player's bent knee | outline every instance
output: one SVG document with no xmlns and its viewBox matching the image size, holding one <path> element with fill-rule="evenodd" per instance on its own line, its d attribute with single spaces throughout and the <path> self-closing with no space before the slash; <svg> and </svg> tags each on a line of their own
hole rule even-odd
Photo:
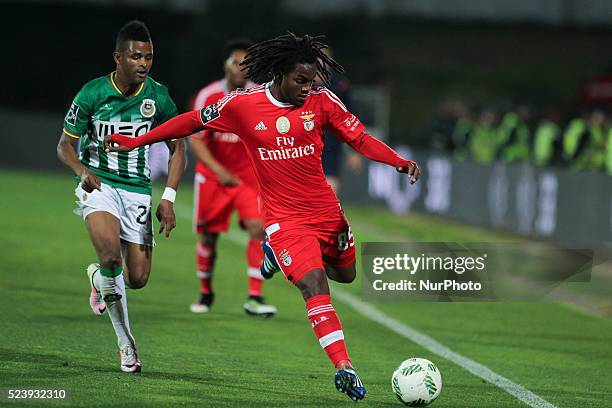
<svg viewBox="0 0 612 408">
<path fill-rule="evenodd" d="M 147 275 L 142 275 L 140 276 L 134 277 L 130 276 L 126 282 L 126 285 L 131 289 L 136 290 L 145 287 L 148 281 L 149 276 Z"/>
<path fill-rule="evenodd" d="M 347 268 L 341 270 L 340 276 L 342 280 L 342 283 L 351 283 L 355 280 L 356 276 L 356 271 L 354 267 L 355 266 Z"/>
</svg>

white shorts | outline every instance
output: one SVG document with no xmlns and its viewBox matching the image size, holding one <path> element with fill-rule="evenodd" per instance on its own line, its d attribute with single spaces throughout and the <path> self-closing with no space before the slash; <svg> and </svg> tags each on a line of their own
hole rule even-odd
<svg viewBox="0 0 612 408">
<path fill-rule="evenodd" d="M 132 243 L 154 246 L 151 215 L 151 195 L 132 192 L 103 183 L 101 183 L 101 191 L 95 190 L 90 193 L 85 192 L 79 184 L 75 190 L 75 194 L 78 199 L 76 202 L 78 207 L 74 212 L 85 220 L 89 214 L 99 211 L 108 212 L 117 218 L 120 223 L 120 239 Z"/>
</svg>

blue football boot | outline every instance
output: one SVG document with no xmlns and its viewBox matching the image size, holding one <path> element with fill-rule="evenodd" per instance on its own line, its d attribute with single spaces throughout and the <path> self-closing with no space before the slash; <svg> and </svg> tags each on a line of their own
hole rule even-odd
<svg viewBox="0 0 612 408">
<path fill-rule="evenodd" d="M 280 271 L 280 268 L 275 258 L 274 253 L 268 242 L 268 236 L 261 242 L 261 246 L 264 254 L 264 258 L 260 267 L 260 271 L 262 275 L 265 279 L 269 279 L 273 277 L 274 274 Z"/>
<path fill-rule="evenodd" d="M 362 400 L 367 396 L 367 392 L 359 376 L 353 368 L 346 366 L 341 366 L 343 367 L 336 372 L 334 382 L 337 390 L 344 393 L 354 401 L 358 401 Z"/>
</svg>

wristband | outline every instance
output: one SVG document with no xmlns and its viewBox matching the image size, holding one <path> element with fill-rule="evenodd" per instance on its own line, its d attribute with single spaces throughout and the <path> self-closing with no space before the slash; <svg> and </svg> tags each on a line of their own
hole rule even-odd
<svg viewBox="0 0 612 408">
<path fill-rule="evenodd" d="M 163 194 L 162 195 L 161 199 L 163 199 L 172 202 L 173 204 L 176 198 L 176 192 L 173 188 L 169 187 L 166 187 Z"/>
</svg>

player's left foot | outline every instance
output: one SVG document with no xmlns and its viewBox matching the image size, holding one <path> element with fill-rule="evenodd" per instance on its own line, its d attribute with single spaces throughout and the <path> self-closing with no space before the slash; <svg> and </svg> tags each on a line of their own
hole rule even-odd
<svg viewBox="0 0 612 408">
<path fill-rule="evenodd" d="M 274 316 L 277 312 L 277 308 L 274 306 L 266 304 L 261 296 L 250 296 L 247 301 L 244 305 L 245 312 L 250 315 L 257 316 L 270 317 Z"/>
<path fill-rule="evenodd" d="M 264 257 L 262 263 L 260 267 L 260 271 L 262 275 L 265 279 L 269 279 L 273 277 L 274 274 L 281 270 L 275 258 L 274 253 L 268 242 L 268 236 L 261 243 L 262 251 L 263 249 Z"/>
<path fill-rule="evenodd" d="M 343 365 L 336 373 L 334 382 L 337 390 L 344 393 L 354 401 L 358 401 L 362 400 L 367 396 L 367 392 L 361 380 L 355 370 L 349 366 Z"/>
<path fill-rule="evenodd" d="M 106 305 L 103 300 L 101 294 L 95 287 L 93 280 L 93 274 L 99 270 L 99 264 L 93 263 L 87 267 L 86 271 L 91 288 L 89 299 L 90 306 L 92 310 L 95 315 L 100 316 L 104 313 L 106 309 Z"/>
<path fill-rule="evenodd" d="M 141 371 L 141 363 L 138 357 L 136 349 L 133 344 L 129 344 L 120 348 L 121 370 L 127 373 L 135 373 Z"/>
</svg>

